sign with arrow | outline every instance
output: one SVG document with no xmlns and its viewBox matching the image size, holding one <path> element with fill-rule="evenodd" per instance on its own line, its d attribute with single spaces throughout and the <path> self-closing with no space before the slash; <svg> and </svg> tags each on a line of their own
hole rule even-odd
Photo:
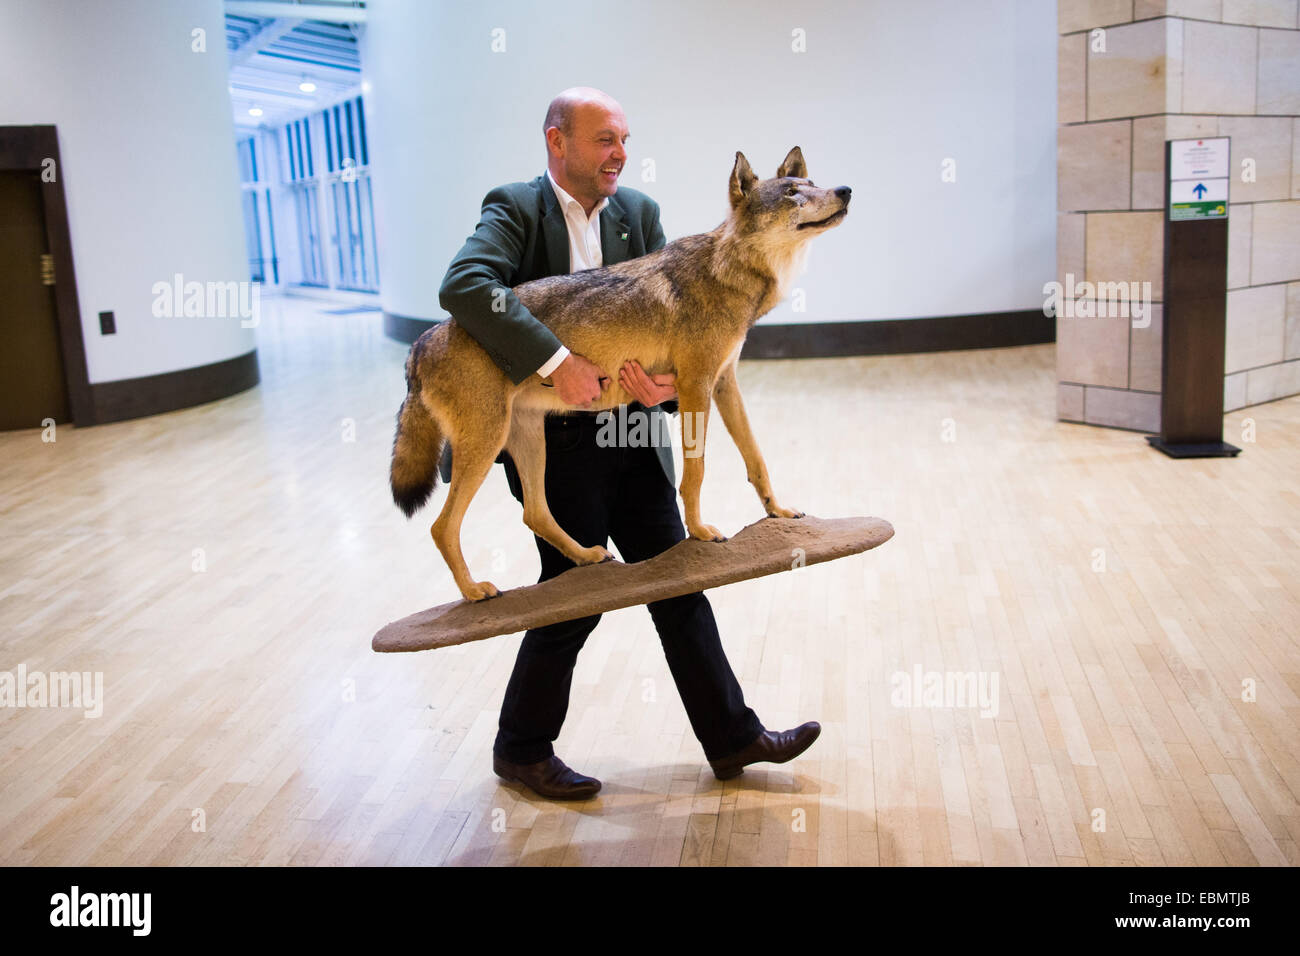
<svg viewBox="0 0 1300 956">
<path fill-rule="evenodd" d="M 1171 221 L 1227 218 L 1229 191 L 1229 137 L 1204 139 L 1178 140 L 1170 141 L 1169 184 L 1169 217 Z"/>
</svg>

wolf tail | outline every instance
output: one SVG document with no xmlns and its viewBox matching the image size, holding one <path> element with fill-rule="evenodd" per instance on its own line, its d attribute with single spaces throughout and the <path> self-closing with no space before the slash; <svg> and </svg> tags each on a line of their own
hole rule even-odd
<svg viewBox="0 0 1300 956">
<path fill-rule="evenodd" d="M 437 484 L 438 469 L 445 438 L 439 425 L 424 404 L 417 379 L 408 374 L 408 393 L 398 413 L 390 475 L 390 483 L 394 501 L 409 519 L 428 501 Z"/>
</svg>

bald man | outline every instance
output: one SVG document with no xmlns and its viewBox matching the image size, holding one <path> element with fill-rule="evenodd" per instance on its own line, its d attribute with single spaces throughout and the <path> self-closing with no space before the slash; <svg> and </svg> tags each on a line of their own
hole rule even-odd
<svg viewBox="0 0 1300 956">
<path fill-rule="evenodd" d="M 440 304 L 465 328 L 516 384 L 533 375 L 551 382 L 567 405 L 585 410 L 603 394 L 610 373 L 570 350 L 522 306 L 510 287 L 538 278 L 617 263 L 655 251 L 666 244 L 657 203 L 638 191 L 617 186 L 627 158 L 628 125 L 620 104 L 600 90 L 580 86 L 563 91 L 551 102 L 543 125 L 548 155 L 547 172 L 536 179 L 495 188 L 484 198 L 479 225 L 449 267 L 440 291 Z M 653 557 L 687 537 L 677 505 L 671 445 L 653 440 L 668 433 L 661 416 L 676 409 L 673 374 L 650 376 L 633 360 L 616 371 L 625 390 L 636 397 L 625 414 L 650 414 L 649 428 L 628 435 L 649 434 L 649 444 L 614 446 L 597 442 L 598 413 L 589 411 L 546 418 L 546 493 L 550 510 L 561 527 L 583 546 L 614 544 L 629 564 Z M 723 650 L 709 602 L 702 591 L 647 604 L 693 730 L 719 780 L 738 776 L 746 765 L 762 761 L 786 762 L 806 750 L 821 732 L 816 721 L 782 733 L 767 732 L 745 699 Z M 600 791 L 600 781 L 571 770 L 553 751 L 568 709 L 572 673 L 579 650 L 601 617 L 596 615 L 527 631 L 504 696 L 494 748 L 494 773 L 550 799 L 585 799 Z M 536 536 L 544 581 L 575 566 L 549 543 Z M 507 452 L 501 455 L 511 493 L 523 503 L 518 474 Z"/>
</svg>

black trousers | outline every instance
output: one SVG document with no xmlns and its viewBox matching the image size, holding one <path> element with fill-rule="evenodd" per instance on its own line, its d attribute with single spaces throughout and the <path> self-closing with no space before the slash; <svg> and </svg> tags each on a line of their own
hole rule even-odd
<svg viewBox="0 0 1300 956">
<path fill-rule="evenodd" d="M 547 462 L 545 484 L 549 507 L 558 524 L 582 546 L 607 545 L 611 537 L 624 561 L 634 563 L 654 556 L 687 537 L 672 488 L 652 447 L 601 447 L 595 439 L 600 426 L 593 413 L 546 419 Z M 655 624 L 670 670 L 694 732 L 709 760 L 731 755 L 751 743 L 765 729 L 746 701 L 725 655 L 710 604 L 702 591 L 646 604 Z M 523 639 L 502 705 L 494 752 L 512 763 L 529 764 L 550 758 L 567 712 L 572 675 L 578 653 L 600 619 L 600 614 L 529 630 Z M 541 582 L 575 566 L 544 539 L 535 536 L 541 559 Z M 506 454 L 502 457 L 511 491 L 522 504 L 522 492 L 514 462 Z M 629 411 L 641 409 L 638 403 L 631 403 Z"/>
</svg>

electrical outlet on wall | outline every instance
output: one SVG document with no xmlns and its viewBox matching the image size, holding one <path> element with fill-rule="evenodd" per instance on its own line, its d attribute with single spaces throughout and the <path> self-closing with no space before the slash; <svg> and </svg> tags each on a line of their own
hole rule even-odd
<svg viewBox="0 0 1300 956">
<path fill-rule="evenodd" d="M 101 330 L 101 334 L 106 335 L 116 334 L 114 313 L 111 311 L 104 311 L 99 313 L 99 318 Z"/>
</svg>

